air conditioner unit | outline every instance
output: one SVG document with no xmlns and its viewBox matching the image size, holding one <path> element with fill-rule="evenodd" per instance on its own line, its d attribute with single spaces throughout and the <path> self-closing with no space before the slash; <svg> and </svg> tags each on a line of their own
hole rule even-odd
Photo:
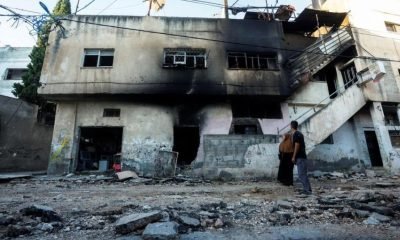
<svg viewBox="0 0 400 240">
<path fill-rule="evenodd" d="M 382 79 L 382 78 L 386 73 L 386 71 L 383 62 L 379 61 L 376 61 L 370 65 L 365 69 L 359 72 L 359 76 L 360 75 L 362 79 L 362 83 L 366 83 L 372 81 L 377 82 Z"/>
</svg>

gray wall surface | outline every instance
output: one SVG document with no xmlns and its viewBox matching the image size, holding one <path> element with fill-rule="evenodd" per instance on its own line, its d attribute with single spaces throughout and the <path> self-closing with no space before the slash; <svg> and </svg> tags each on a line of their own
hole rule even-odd
<svg viewBox="0 0 400 240">
<path fill-rule="evenodd" d="M 37 123 L 36 117 L 37 111 L 37 106 L 35 105 L 29 104 L 21 100 L 3 96 L 0 96 L 0 172 L 23 171 L 33 171 L 46 170 L 48 162 L 53 127 Z"/>
<path fill-rule="evenodd" d="M 73 16 L 72 21 L 66 20 L 62 22 L 66 30 L 64 38 L 56 32 L 51 33 L 41 77 L 42 87 L 39 92 L 48 97 L 54 98 L 71 95 L 110 94 L 169 94 L 192 95 L 257 95 L 280 96 L 289 94 L 285 73 L 279 70 L 228 70 L 227 51 L 270 53 L 277 53 L 278 62 L 282 63 L 286 53 L 279 50 L 285 43 L 280 22 L 274 21 L 269 22 L 264 21 L 187 18 L 109 16 Z M 163 67 L 164 48 L 204 48 L 208 54 L 207 69 L 167 69 Z M 114 56 L 114 62 L 112 67 L 82 67 L 84 52 L 86 48 L 94 48 L 98 49 L 111 48 L 115 49 Z M 128 30 L 132 28 L 185 36 L 212 39 L 216 41 L 211 41 Z M 119 26 L 119 30 L 111 26 Z M 243 44 L 232 44 L 234 42 Z"/>
</svg>

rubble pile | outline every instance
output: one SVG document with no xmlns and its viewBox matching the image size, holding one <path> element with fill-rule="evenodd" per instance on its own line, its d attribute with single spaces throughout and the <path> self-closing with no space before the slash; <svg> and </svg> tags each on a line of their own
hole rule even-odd
<svg viewBox="0 0 400 240">
<path fill-rule="evenodd" d="M 342 224 L 380 229 L 397 229 L 400 225 L 400 196 L 398 176 L 381 177 L 371 173 L 359 174 L 330 173 L 314 176 L 319 184 L 314 185 L 313 196 L 298 195 L 294 190 L 286 189 L 292 193 L 284 198 L 277 195 L 273 197 L 265 197 L 275 191 L 265 189 L 260 185 L 238 192 L 229 193 L 229 197 L 216 200 L 195 199 L 188 194 L 181 194 L 175 197 L 168 198 L 168 193 L 161 195 L 164 200 L 152 195 L 141 196 L 144 200 L 140 202 L 113 200 L 107 203 L 90 208 L 90 201 L 102 201 L 90 197 L 89 190 L 87 197 L 79 197 L 72 200 L 62 191 L 73 191 L 66 186 L 75 187 L 86 194 L 85 186 L 99 187 L 101 189 L 111 189 L 116 186 L 133 184 L 133 190 L 141 178 L 135 177 L 123 181 L 105 176 L 69 176 L 64 178 L 48 180 L 40 179 L 30 180 L 20 179 L 7 183 L 14 190 L 15 186 L 34 190 L 41 186 L 51 186 L 54 190 L 61 189 L 48 199 L 35 198 L 33 193 L 24 193 L 21 199 L 7 202 L 8 208 L 2 207 L 0 213 L 0 236 L 4 238 L 29 237 L 33 239 L 43 239 L 55 235 L 59 238 L 75 238 L 89 234 L 94 238 L 103 239 L 117 238 L 124 239 L 195 239 L 202 236 L 206 239 L 218 239 L 208 233 L 215 231 L 222 232 L 240 228 L 251 229 L 255 231 L 261 231 L 271 227 L 300 226 L 304 224 L 314 225 L 335 224 Z M 137 186 L 174 189 L 178 187 L 190 188 L 197 194 L 210 194 L 202 188 L 218 187 L 221 183 L 179 177 L 167 179 L 145 179 Z M 225 184 L 232 189 L 245 186 L 250 182 L 233 182 Z M 185 200 L 190 199 L 197 204 L 188 204 Z M 75 207 L 64 207 L 65 203 Z M 346 184 L 352 181 L 356 184 Z M 109 195 L 111 199 L 116 196 Z M 265 182 L 261 184 L 272 184 Z"/>
</svg>

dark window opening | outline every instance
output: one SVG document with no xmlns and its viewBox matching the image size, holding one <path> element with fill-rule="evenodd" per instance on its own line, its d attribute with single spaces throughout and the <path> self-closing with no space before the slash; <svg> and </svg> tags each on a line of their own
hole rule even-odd
<svg viewBox="0 0 400 240">
<path fill-rule="evenodd" d="M 280 103 L 264 103 L 263 101 L 257 102 L 256 100 L 249 102 L 236 100 L 232 102 L 232 114 L 234 118 L 252 118 L 275 119 L 281 119 L 282 115 Z"/>
<path fill-rule="evenodd" d="M 343 79 L 345 87 L 345 89 L 346 89 L 353 85 L 357 80 L 357 71 L 354 63 L 350 63 L 350 64 L 341 69 L 341 72 Z"/>
<path fill-rule="evenodd" d="M 259 70 L 257 69 L 264 70 L 277 70 L 279 69 L 277 61 L 277 57 L 276 54 L 266 53 L 258 53 L 238 52 L 228 52 L 228 69 L 240 69 Z"/>
<path fill-rule="evenodd" d="M 319 81 L 322 81 L 327 83 L 327 85 L 329 93 L 331 99 L 334 99 L 338 95 L 336 91 L 337 91 L 337 83 L 336 78 L 337 80 L 337 74 L 335 69 L 333 65 L 332 67 L 328 67 L 326 71 L 320 72 L 316 79 Z"/>
<path fill-rule="evenodd" d="M 56 106 L 56 104 L 47 102 L 49 103 L 41 105 L 38 110 L 37 115 L 37 121 L 38 123 L 48 125 L 53 126 L 55 122 Z"/>
<path fill-rule="evenodd" d="M 120 117 L 120 109 L 104 109 L 103 113 L 103 117 Z"/>
<path fill-rule="evenodd" d="M 178 156 L 177 163 L 178 166 L 190 165 L 192 161 L 196 158 L 200 142 L 200 138 L 199 127 L 191 127 L 193 126 L 186 127 L 182 127 L 174 127 L 174 142 L 173 151 L 178 152 Z"/>
<path fill-rule="evenodd" d="M 15 68 L 10 68 L 8 69 L 7 70 L 6 75 L 4 80 L 22 80 L 22 76 L 26 74 L 28 70 L 29 69 L 22 69 L 24 68 L 19 69 Z"/>
<path fill-rule="evenodd" d="M 379 146 L 378 141 L 376 135 L 374 131 L 364 131 L 368 150 L 371 162 L 371 165 L 374 167 L 382 167 L 383 165 L 382 158 L 381 158 Z"/>
<path fill-rule="evenodd" d="M 253 118 L 234 118 L 231 125 L 230 129 L 229 134 L 246 135 L 262 135 L 263 133 L 260 125 L 258 120 Z"/>
<path fill-rule="evenodd" d="M 389 131 L 390 139 L 391 139 L 391 143 L 393 148 L 400 148 L 400 131 Z"/>
<path fill-rule="evenodd" d="M 200 49 L 182 48 L 172 49 L 168 48 L 164 50 L 164 57 L 163 68 L 174 68 L 197 69 L 203 69 L 207 68 L 207 64 L 206 49 Z"/>
<path fill-rule="evenodd" d="M 328 136 L 328 137 L 321 142 L 321 144 L 334 144 L 333 136 L 331 135 Z"/>
<path fill-rule="evenodd" d="M 234 134 L 252 135 L 254 135 L 258 134 L 257 131 L 257 126 L 255 125 L 234 125 Z"/>
<path fill-rule="evenodd" d="M 119 155 L 121 151 L 122 141 L 122 127 L 81 127 L 80 132 L 79 151 L 76 171 L 106 171 L 112 168 L 113 163 L 119 161 Z"/>
<path fill-rule="evenodd" d="M 397 104 L 395 103 L 382 103 L 382 107 L 384 115 L 385 124 L 387 125 L 394 126 L 399 126 L 400 124 L 397 112 L 398 110 Z"/>
<path fill-rule="evenodd" d="M 112 49 L 101 50 L 95 49 L 85 49 L 83 67 L 111 67 L 113 66 L 114 54 L 114 50 Z"/>
</svg>

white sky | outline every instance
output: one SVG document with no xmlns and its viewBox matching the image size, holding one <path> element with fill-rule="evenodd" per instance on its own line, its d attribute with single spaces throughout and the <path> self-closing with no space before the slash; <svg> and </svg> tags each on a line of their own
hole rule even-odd
<svg viewBox="0 0 400 240">
<path fill-rule="evenodd" d="M 142 16 L 147 15 L 148 3 L 141 0 L 95 0 L 90 6 L 78 13 L 80 14 L 101 15 L 127 15 Z M 222 9 L 217 7 L 207 6 L 187 2 L 180 0 L 166 0 L 166 5 L 160 12 L 152 12 L 151 16 L 168 16 L 191 17 L 204 17 L 208 18 L 221 17 Z M 9 17 L 0 17 L 0 46 L 8 45 L 15 46 L 33 46 L 36 41 L 35 35 L 30 34 L 31 28 L 25 24 L 21 23 L 17 27 L 11 26 L 14 21 L 10 20 Z M 22 9 L 40 13 L 45 13 L 39 4 L 39 0 L 0 0 L 0 4 L 9 7 Z M 311 0 L 279 0 L 278 5 L 285 5 L 289 4 L 295 6 L 297 15 L 306 7 L 311 4 Z M 257 6 L 265 6 L 266 0 L 239 0 L 235 5 L 236 7 Z M 40 0 L 46 4 L 51 12 L 57 1 L 57 0 Z M 73 13 L 74 13 L 78 0 L 70 0 Z M 80 8 L 84 6 L 92 0 L 80 0 Z M 16 9 L 12 9 L 21 14 L 36 14 Z M 223 4 L 223 0 L 203 0 L 205 1 L 214 2 L 219 4 Z M 239 14 L 234 17 L 230 12 L 230 17 L 235 18 L 243 18 L 243 14 Z M 275 0 L 267 0 L 269 5 L 275 5 Z M 8 14 L 10 13 L 0 8 L 0 14 Z M 237 0 L 228 0 L 229 7 Z"/>
</svg>

